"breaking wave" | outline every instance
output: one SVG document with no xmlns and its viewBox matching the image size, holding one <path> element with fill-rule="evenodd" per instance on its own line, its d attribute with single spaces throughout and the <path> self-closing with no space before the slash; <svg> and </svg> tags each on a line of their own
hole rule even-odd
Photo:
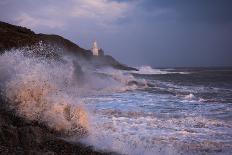
<svg viewBox="0 0 232 155">
<path fill-rule="evenodd" d="M 30 120 L 34 120 L 39 121 L 56 130 L 61 131 L 73 131 L 84 132 L 88 127 L 88 117 L 87 112 L 84 107 L 79 100 L 74 94 L 79 93 L 74 91 L 71 95 L 67 93 L 70 88 L 74 85 L 75 81 L 75 77 L 74 73 L 73 62 L 62 63 L 52 60 L 48 61 L 45 59 L 38 58 L 25 56 L 21 50 L 13 50 L 4 54 L 0 56 L 0 60 L 1 68 L 0 66 L 1 82 L 1 88 L 4 96 L 10 105 L 9 106 L 10 108 L 15 110 L 17 114 L 26 118 Z"/>
<path fill-rule="evenodd" d="M 11 51 L 7 51 L 0 56 L 0 86 L 1 94 L 5 99 L 9 105 L 8 105 L 11 109 L 15 110 L 17 114 L 30 120 L 39 121 L 56 130 L 69 133 L 78 132 L 82 134 L 88 131 L 89 125 L 89 111 L 86 107 L 84 101 L 84 96 L 88 96 L 91 94 L 96 94 L 104 92 L 110 92 L 114 91 L 117 92 L 138 89 L 138 83 L 132 76 L 126 75 L 119 71 L 108 68 L 104 73 L 96 70 L 87 70 L 83 71 L 77 59 L 67 55 L 59 55 L 59 59 L 53 59 L 42 56 L 35 55 L 35 52 L 31 49 L 23 48 L 21 49 L 12 49 Z M 33 48 L 45 48 L 41 45 L 38 47 Z M 143 80 L 142 83 L 146 84 Z"/>
<path fill-rule="evenodd" d="M 81 137 L 82 142 L 100 149 L 118 152 L 124 154 L 195 154 L 202 154 L 206 150 L 210 150 L 214 153 L 222 150 L 222 154 L 228 152 L 231 154 L 231 130 L 232 126 L 231 119 L 231 89 L 217 87 L 213 87 L 206 85 L 193 85 L 193 81 L 188 85 L 169 80 L 170 76 L 168 75 L 168 79 L 156 78 L 160 76 L 138 76 L 130 73 L 143 74 L 187 74 L 187 72 L 177 72 L 183 70 L 160 70 L 145 66 L 134 72 L 117 70 L 109 67 L 102 68 L 98 68 L 92 63 L 81 61 L 77 57 L 68 55 L 58 51 L 57 54 L 51 54 L 47 48 L 46 53 L 41 55 L 31 49 L 26 48 L 24 49 L 14 49 L 6 52 L 0 56 L 0 92 L 11 110 L 15 110 L 18 115 L 33 121 L 38 121 L 45 124 L 49 127 L 54 129 L 72 135 L 64 139 L 76 142 Z M 222 102 L 214 96 L 222 91 L 228 100 Z M 186 77 L 184 76 L 179 82 L 183 81 Z M 37 50 L 44 47 L 39 46 Z"/>
<path fill-rule="evenodd" d="M 138 74 L 148 75 L 163 74 L 190 74 L 187 72 L 176 72 L 169 70 L 165 69 L 167 70 L 155 69 L 150 66 L 140 66 L 142 67 L 138 67 L 138 70 L 140 71 L 133 71 L 133 73 Z"/>
</svg>

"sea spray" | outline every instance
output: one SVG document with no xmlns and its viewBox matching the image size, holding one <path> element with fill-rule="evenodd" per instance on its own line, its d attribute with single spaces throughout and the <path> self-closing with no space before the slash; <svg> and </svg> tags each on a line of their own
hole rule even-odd
<svg viewBox="0 0 232 155">
<path fill-rule="evenodd" d="M 136 81 L 132 75 L 126 75 L 119 71 L 111 68 L 107 68 L 107 72 L 102 77 L 102 72 L 104 69 L 99 70 L 94 68 L 94 66 L 90 67 L 90 68 L 83 64 L 79 64 L 77 57 L 73 57 L 69 55 L 65 55 L 58 51 L 57 54 L 48 54 L 51 55 L 55 55 L 55 59 L 42 54 L 45 49 L 45 53 L 54 53 L 55 49 L 51 50 L 51 46 L 44 46 L 40 44 L 32 48 L 27 47 L 19 49 L 13 49 L 9 51 L 5 51 L 5 53 L 0 56 L 0 75 L 1 73 L 0 82 L 0 86 L 2 94 L 8 101 L 10 103 L 9 107 L 15 110 L 17 114 L 30 120 L 35 120 L 44 123 L 48 126 L 56 130 L 70 133 L 75 132 L 83 133 L 88 131 L 89 125 L 88 115 L 89 111 L 86 107 L 84 101 L 85 96 L 96 95 L 100 93 L 118 92 L 136 89 L 139 87 L 135 84 L 144 83 L 144 87 L 147 84 L 142 80 L 129 84 L 132 81 Z M 86 68 L 83 72 L 82 68 Z"/>
<path fill-rule="evenodd" d="M 25 51 L 17 50 L 9 51 L 0 56 L 0 61 L 1 65 L 0 69 L 1 77 L 1 87 L 3 94 L 10 104 L 9 107 L 16 110 L 17 114 L 30 120 L 34 120 L 39 121 L 56 130 L 67 132 L 76 132 L 83 133 L 88 127 L 88 118 L 84 106 L 75 94 L 78 94 L 78 89 L 72 94 L 67 94 L 68 89 L 74 86 L 73 80 L 76 80 L 73 73 L 73 65 L 72 61 L 65 63 L 49 59 L 43 59 L 36 57 L 25 56 Z"/>
<path fill-rule="evenodd" d="M 102 138 L 109 137 L 109 133 L 104 133 L 104 126 L 100 127 L 96 129 L 94 123 L 97 123 L 94 112 L 86 104 L 86 97 L 96 96 L 104 94 L 123 92 L 130 90 L 147 87 L 146 81 L 134 78 L 133 76 L 125 72 L 110 68 L 100 68 L 89 67 L 83 64 L 79 64 L 78 59 L 69 55 L 59 55 L 59 57 L 55 59 L 41 55 L 34 55 L 34 49 L 32 52 L 30 48 L 20 49 L 12 49 L 11 51 L 7 51 L 0 56 L 0 82 L 0 88 L 4 96 L 8 102 L 11 109 L 15 110 L 18 115 L 25 118 L 33 121 L 37 121 L 46 125 L 51 128 L 66 134 L 78 136 L 89 135 L 88 138 L 96 136 L 103 136 Z M 116 145 L 108 146 L 109 150 L 112 146 L 122 148 L 126 152 L 130 151 L 133 146 L 126 148 L 124 144 L 112 138 L 112 142 Z M 103 144 L 99 142 L 97 137 L 88 142 L 88 144 L 93 145 L 99 148 L 98 146 Z M 102 140 L 102 142 L 109 142 L 108 138 Z M 115 152 L 119 150 L 112 148 Z M 141 152 L 141 149 L 136 150 Z M 75 141 L 79 139 L 74 138 Z"/>
<path fill-rule="evenodd" d="M 179 72 L 181 71 L 177 72 L 176 71 L 169 69 L 157 69 L 157 68 L 155 69 L 150 66 L 140 66 L 142 67 L 137 67 L 138 71 L 130 71 L 131 73 L 145 75 L 158 75 L 173 74 L 189 74 L 189 72 L 184 72 L 183 71 Z"/>
<path fill-rule="evenodd" d="M 171 76 L 167 74 L 157 75 L 132 75 L 128 72 L 121 71 L 110 68 L 99 68 L 86 60 L 81 61 L 76 57 L 59 52 L 56 58 L 48 57 L 41 54 L 37 55 L 29 48 L 24 49 L 13 49 L 0 55 L 0 92 L 8 101 L 9 107 L 15 110 L 17 114 L 28 119 L 38 121 L 56 130 L 71 134 L 71 139 L 65 140 L 80 140 L 81 134 L 82 141 L 88 145 L 92 145 L 97 148 L 109 150 L 125 154 L 189 154 L 204 154 L 206 149 L 210 151 L 214 154 L 231 154 L 231 95 L 231 88 L 226 84 L 224 88 L 220 81 L 230 80 L 226 79 L 216 81 L 211 79 L 205 80 L 205 72 L 201 73 L 192 73 L 187 76 L 183 74 L 178 74 Z M 169 72 L 181 72 L 183 70 L 173 70 Z M 152 83 L 152 88 L 148 85 Z M 199 77 L 201 82 L 199 86 Z"/>
</svg>

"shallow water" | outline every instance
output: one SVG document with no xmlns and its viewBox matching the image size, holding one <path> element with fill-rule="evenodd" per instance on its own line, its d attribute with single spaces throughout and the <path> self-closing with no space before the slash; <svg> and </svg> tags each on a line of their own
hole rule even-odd
<svg viewBox="0 0 232 155">
<path fill-rule="evenodd" d="M 91 125 L 89 138 L 84 138 L 82 142 L 96 146 L 98 148 L 114 151 L 125 154 L 210 154 L 232 154 L 232 70 L 228 69 L 205 69 L 201 68 L 193 69 L 174 69 L 170 70 L 166 69 L 156 70 L 152 72 L 151 67 L 147 75 L 144 71 L 132 74 L 136 79 L 145 79 L 150 85 L 146 87 L 122 92 L 106 93 L 85 98 L 85 102 L 92 111 Z"/>
</svg>

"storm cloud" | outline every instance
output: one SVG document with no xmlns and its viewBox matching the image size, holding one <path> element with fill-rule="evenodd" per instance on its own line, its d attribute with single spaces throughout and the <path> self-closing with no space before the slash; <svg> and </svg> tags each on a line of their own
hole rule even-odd
<svg viewBox="0 0 232 155">
<path fill-rule="evenodd" d="M 232 66 L 232 2 L 229 0 L 156 0 L 69 0 L 65 1 L 61 0 L 43 0 L 39 1 L 29 0 L 0 0 L 0 20 L 14 24 L 28 27 L 38 33 L 50 33 L 62 35 L 83 47 L 88 49 L 91 48 L 92 41 L 96 39 L 105 52 L 112 55 L 121 61 L 135 66 L 142 65 L 150 65 L 154 67 L 177 66 Z"/>
</svg>

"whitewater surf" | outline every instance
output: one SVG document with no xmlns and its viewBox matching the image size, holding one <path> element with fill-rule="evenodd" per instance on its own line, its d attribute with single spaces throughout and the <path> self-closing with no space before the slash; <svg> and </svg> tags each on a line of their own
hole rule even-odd
<svg viewBox="0 0 232 155">
<path fill-rule="evenodd" d="M 148 66 L 138 68 L 138 71 L 125 71 L 114 69 L 109 67 L 101 68 L 96 68 L 69 55 L 58 52 L 58 57 L 55 59 L 48 59 L 41 56 L 33 56 L 33 51 L 26 48 L 20 49 L 13 49 L 4 53 L 0 57 L 0 82 L 1 94 L 8 102 L 10 108 L 15 110 L 19 116 L 24 117 L 30 120 L 35 120 L 45 124 L 49 127 L 64 133 L 64 139 L 68 141 L 74 142 L 80 141 L 87 145 L 93 146 L 98 149 L 132 155 L 149 154 L 231 154 L 232 142 L 232 124 L 231 120 L 232 106 L 232 84 L 231 82 L 232 70 L 208 69 L 154 69 Z"/>
</svg>

